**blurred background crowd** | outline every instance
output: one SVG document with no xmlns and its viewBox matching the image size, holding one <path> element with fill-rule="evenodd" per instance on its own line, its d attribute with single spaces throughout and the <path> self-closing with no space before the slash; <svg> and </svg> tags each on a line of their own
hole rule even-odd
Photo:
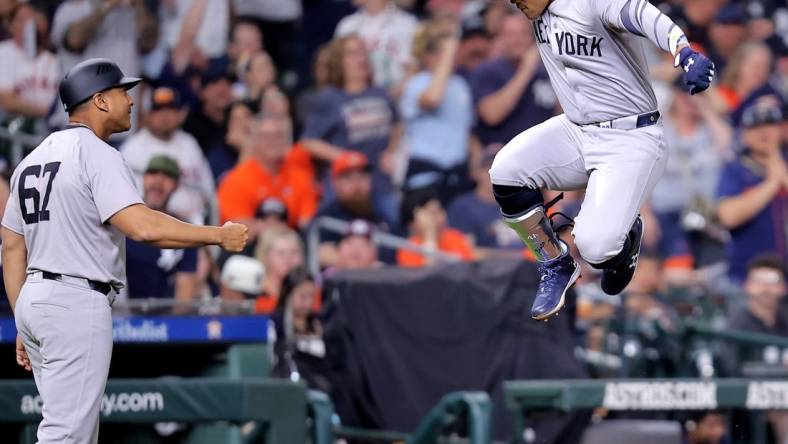
<svg viewBox="0 0 788 444">
<path fill-rule="evenodd" d="M 252 242 L 244 255 L 226 257 L 211 249 L 161 250 L 128 240 L 128 301 L 162 298 L 180 301 L 175 313 L 191 313 L 201 300 L 238 302 L 238 310 L 292 317 L 295 334 L 320 338 L 320 281 L 338 271 L 394 266 L 421 267 L 440 261 L 512 258 L 531 260 L 517 236 L 502 224 L 487 171 L 497 151 L 518 133 L 561 112 L 535 46 L 531 24 L 504 0 L 0 0 L 0 171 L 6 179 L 17 162 L 49 132 L 62 127 L 67 120 L 58 100 L 58 81 L 71 66 L 88 57 L 112 57 L 127 75 L 144 77 L 144 85 L 131 91 L 135 103 L 133 130 L 112 140 L 138 178 L 147 205 L 195 223 L 243 222 L 249 225 Z M 645 244 L 636 278 L 622 296 L 608 297 L 599 290 L 597 272 L 586 266 L 576 290 L 577 343 L 591 356 L 616 356 L 619 351 L 644 358 L 626 369 L 627 376 L 660 376 L 695 373 L 702 376 L 741 374 L 737 349 L 721 364 L 688 353 L 687 345 L 676 339 L 685 319 L 705 319 L 717 326 L 788 336 L 788 304 L 785 300 L 788 239 L 788 6 L 781 0 L 665 0 L 653 2 L 685 30 L 691 43 L 715 61 L 717 80 L 707 92 L 693 97 L 681 90 L 673 59 L 644 40 L 671 159 L 644 213 L 646 221 Z M 567 192 L 552 209 L 573 217 L 582 203 L 583 191 Z M 788 350 L 770 348 L 755 360 L 788 366 Z M 326 216 L 346 223 L 322 224 Z M 547 201 L 559 194 L 545 189 Z M 0 187 L 8 198 L 7 178 Z"/>
</svg>

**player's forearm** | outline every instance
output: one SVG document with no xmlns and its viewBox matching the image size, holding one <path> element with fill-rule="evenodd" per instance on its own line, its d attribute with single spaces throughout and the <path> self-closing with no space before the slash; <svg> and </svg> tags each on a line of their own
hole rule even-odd
<svg viewBox="0 0 788 444">
<path fill-rule="evenodd" d="M 751 220 L 768 205 L 779 191 L 781 187 L 781 183 L 776 180 L 766 180 L 757 186 L 752 188 L 744 193 L 737 196 L 726 198 L 720 202 L 717 209 L 717 213 L 720 223 L 727 229 L 734 229 Z"/>
<path fill-rule="evenodd" d="M 2 251 L 3 275 L 5 290 L 12 310 L 15 310 L 15 305 L 22 287 L 26 279 L 27 267 L 27 252 L 24 237 L 5 228 L 2 228 Z"/>
<path fill-rule="evenodd" d="M 669 18 L 656 7 L 652 5 L 646 0 L 630 0 L 623 8 L 620 15 L 621 25 L 631 33 L 642 36 L 650 40 L 661 49 L 674 55 L 678 53 L 682 47 L 688 45 L 687 39 L 682 30 Z"/>
</svg>

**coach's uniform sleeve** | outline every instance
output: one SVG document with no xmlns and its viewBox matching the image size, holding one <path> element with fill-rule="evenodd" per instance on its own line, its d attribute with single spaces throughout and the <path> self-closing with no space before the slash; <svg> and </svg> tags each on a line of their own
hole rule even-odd
<svg viewBox="0 0 788 444">
<path fill-rule="evenodd" d="M 608 26 L 614 29 L 627 31 L 633 34 L 646 38 L 663 50 L 674 55 L 679 44 L 688 42 L 684 32 L 668 17 L 646 0 L 593 0 L 591 4 L 595 7 L 603 22 Z"/>
<path fill-rule="evenodd" d="M 85 157 L 85 169 L 89 186 L 102 223 L 106 223 L 115 213 L 131 205 L 144 203 L 135 185 L 135 181 L 131 171 L 124 161 L 120 153 L 109 146 L 105 145 L 89 147 L 89 151 Z"/>
<path fill-rule="evenodd" d="M 15 174 L 12 178 L 10 185 L 11 189 L 6 205 L 4 214 L 2 220 L 2 226 L 18 234 L 23 235 L 23 218 L 19 206 L 19 196 L 17 192 L 17 184 L 18 176 Z"/>
</svg>

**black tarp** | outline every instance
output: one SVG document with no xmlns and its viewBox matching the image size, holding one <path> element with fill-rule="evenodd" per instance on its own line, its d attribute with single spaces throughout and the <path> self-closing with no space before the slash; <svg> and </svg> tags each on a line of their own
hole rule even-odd
<svg viewBox="0 0 788 444">
<path fill-rule="evenodd" d="M 327 351 L 334 377 L 335 390 L 332 396 L 343 423 L 347 425 L 413 432 L 427 412 L 444 394 L 459 390 L 485 390 L 494 401 L 494 435 L 497 440 L 513 438 L 512 417 L 503 404 L 501 383 L 507 379 L 585 378 L 584 370 L 573 356 L 572 306 L 547 322 L 536 322 L 529 315 L 538 279 L 534 265 L 528 262 L 495 260 L 476 263 L 457 263 L 419 269 L 390 268 L 338 274 L 325 283 L 323 295 L 326 300 L 325 333 Z M 537 422 L 536 433 L 538 443 L 571 443 L 576 441 L 577 424 L 583 420 L 574 414 Z"/>
</svg>

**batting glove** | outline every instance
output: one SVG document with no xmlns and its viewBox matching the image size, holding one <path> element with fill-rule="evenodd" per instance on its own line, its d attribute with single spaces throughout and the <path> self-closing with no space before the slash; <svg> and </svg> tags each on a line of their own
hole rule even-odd
<svg viewBox="0 0 788 444">
<path fill-rule="evenodd" d="M 688 47 L 684 47 L 675 57 L 674 67 L 681 66 L 684 72 L 682 76 L 683 83 L 691 95 L 701 92 L 707 89 L 712 81 L 715 74 L 715 70 L 714 63 L 704 55 L 695 51 Z"/>
</svg>

